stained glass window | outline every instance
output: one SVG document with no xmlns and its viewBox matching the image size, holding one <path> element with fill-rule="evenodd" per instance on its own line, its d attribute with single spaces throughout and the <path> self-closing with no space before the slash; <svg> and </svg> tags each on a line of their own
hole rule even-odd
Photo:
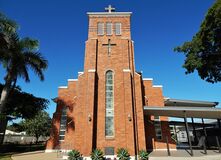
<svg viewBox="0 0 221 160">
<path fill-rule="evenodd" d="M 114 96 L 113 93 L 114 89 L 113 91 L 113 72 L 111 71 L 107 71 L 106 74 L 106 106 L 105 123 L 105 136 L 114 136 L 114 113 L 113 96 Z"/>
</svg>

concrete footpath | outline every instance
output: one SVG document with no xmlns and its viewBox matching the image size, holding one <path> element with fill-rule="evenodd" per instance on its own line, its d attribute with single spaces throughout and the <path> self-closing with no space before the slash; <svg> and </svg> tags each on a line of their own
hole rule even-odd
<svg viewBox="0 0 221 160">
<path fill-rule="evenodd" d="M 28 152 L 20 154 L 16 154 L 12 155 L 11 159 L 12 158 L 14 160 L 57 160 L 59 159 L 57 153 L 46 153 L 43 151 L 38 151 L 36 152 Z"/>
<path fill-rule="evenodd" d="M 206 156 L 203 150 L 194 150 L 194 155 L 192 158 L 190 155 L 190 151 L 188 150 L 178 150 L 176 151 L 171 151 L 171 156 L 169 156 L 167 155 L 167 151 L 154 151 L 150 154 L 149 159 L 150 160 L 221 160 L 221 153 L 220 153 L 216 150 L 208 150 Z"/>
</svg>

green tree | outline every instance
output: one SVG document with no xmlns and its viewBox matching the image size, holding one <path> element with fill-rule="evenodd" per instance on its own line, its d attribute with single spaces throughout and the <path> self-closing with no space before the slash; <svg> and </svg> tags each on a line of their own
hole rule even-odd
<svg viewBox="0 0 221 160">
<path fill-rule="evenodd" d="M 8 45 L 1 44 L 0 47 L 0 61 L 5 69 L 6 70 L 6 74 L 4 78 L 5 81 L 4 86 L 1 93 L 0 104 L 0 114 L 4 113 L 4 111 L 6 107 L 6 103 L 10 90 L 11 90 L 16 86 L 16 82 L 18 78 L 22 78 L 27 82 L 31 81 L 30 80 L 28 70 L 30 69 L 34 71 L 37 76 L 43 81 L 44 80 L 44 76 L 43 71 L 47 68 L 48 64 L 47 60 L 41 55 L 38 51 L 39 44 L 38 41 L 27 37 L 21 39 L 16 32 L 8 32 L 11 34 L 6 34 L 7 32 L 5 31 L 3 22 L 8 22 L 2 21 L 0 19 L 0 31 L 5 34 L 7 38 L 5 38 L 7 43 L 6 44 Z"/>
<path fill-rule="evenodd" d="M 6 106 L 5 113 L 8 115 L 12 116 L 14 117 L 10 117 L 15 119 L 17 118 L 28 119 L 34 117 L 38 112 L 43 110 L 47 108 L 49 103 L 50 102 L 46 99 L 34 96 L 34 95 L 24 92 L 18 87 L 15 87 L 10 93 L 7 101 Z M 4 86 L 0 84 L 0 94 L 1 92 L 3 87 Z"/>
<path fill-rule="evenodd" d="M 40 136 L 48 136 L 50 135 L 51 119 L 48 113 L 44 111 L 40 111 L 36 116 L 31 119 L 27 119 L 22 122 L 21 124 L 23 125 L 24 129 L 28 135 L 31 135 L 36 137 L 36 143 L 38 143 L 38 140 Z"/>
<path fill-rule="evenodd" d="M 186 42 L 182 45 L 175 48 L 174 50 L 178 52 L 182 52 L 185 54 L 186 58 L 184 63 L 183 66 L 186 70 L 186 74 L 192 73 L 196 70 L 201 78 L 202 79 L 207 81 L 208 82 L 213 83 L 220 82 L 221 80 L 221 0 L 217 0 L 214 4 L 208 11 L 206 16 L 200 27 L 200 29 L 192 39 L 191 41 Z"/>
<path fill-rule="evenodd" d="M 22 121 L 18 123 L 14 123 L 8 126 L 7 125 L 7 130 L 13 131 L 16 132 L 20 132 L 24 131 L 24 128 L 22 124 L 21 123 Z"/>
</svg>

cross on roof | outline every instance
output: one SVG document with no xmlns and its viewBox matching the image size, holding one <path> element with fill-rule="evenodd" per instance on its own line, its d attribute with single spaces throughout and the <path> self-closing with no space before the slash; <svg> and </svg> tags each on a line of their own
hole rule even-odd
<svg viewBox="0 0 221 160">
<path fill-rule="evenodd" d="M 104 9 L 110 13 L 113 11 L 115 11 L 115 7 L 114 9 L 111 5 L 107 5 L 109 6 Z"/>
</svg>

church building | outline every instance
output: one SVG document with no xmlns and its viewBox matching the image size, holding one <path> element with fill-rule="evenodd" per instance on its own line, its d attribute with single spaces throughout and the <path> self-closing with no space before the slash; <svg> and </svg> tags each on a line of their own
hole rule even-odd
<svg viewBox="0 0 221 160">
<path fill-rule="evenodd" d="M 102 149 L 105 155 L 116 155 L 117 148 L 126 148 L 131 156 L 137 155 L 140 150 L 167 150 L 167 139 L 171 150 L 176 148 L 175 142 L 171 139 L 168 121 L 168 117 L 148 115 L 144 114 L 144 107 L 152 106 L 164 107 L 164 99 L 162 85 L 153 85 L 153 78 L 146 78 L 142 77 L 142 73 L 136 71 L 134 59 L 134 43 L 131 37 L 131 12 L 115 12 L 115 9 L 108 5 L 105 12 L 88 12 L 89 23 L 88 30 L 88 38 L 85 44 L 84 72 L 78 72 L 78 79 L 68 79 L 68 86 L 61 86 L 58 90 L 58 97 L 53 100 L 57 103 L 56 111 L 53 116 L 51 135 L 47 143 L 46 151 L 52 151 L 60 148 L 66 150 L 78 149 L 85 157 L 89 157 L 93 149 L 97 148 Z"/>
</svg>

